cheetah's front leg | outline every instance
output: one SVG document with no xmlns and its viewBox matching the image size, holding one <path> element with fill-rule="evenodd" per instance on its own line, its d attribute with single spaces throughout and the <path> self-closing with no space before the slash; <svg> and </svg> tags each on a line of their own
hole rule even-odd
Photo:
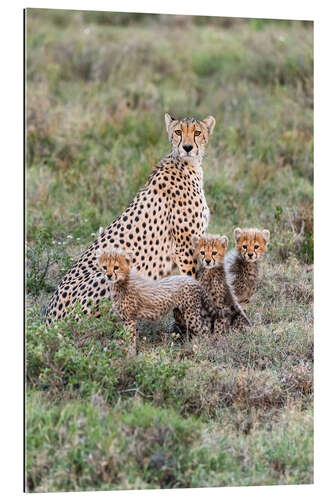
<svg viewBox="0 0 333 500">
<path fill-rule="evenodd" d="M 214 330 L 213 328 L 214 335 L 218 337 L 221 336 L 226 333 L 227 327 L 228 327 L 228 323 L 226 318 L 216 318 L 214 322 Z"/>
</svg>

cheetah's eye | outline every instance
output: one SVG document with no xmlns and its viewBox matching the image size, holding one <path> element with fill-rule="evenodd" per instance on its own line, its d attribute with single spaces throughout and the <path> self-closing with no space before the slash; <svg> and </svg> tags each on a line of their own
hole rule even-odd
<svg viewBox="0 0 333 500">
<path fill-rule="evenodd" d="M 216 255 L 217 253 L 217 251 L 213 251 L 212 254 L 212 255 Z"/>
<path fill-rule="evenodd" d="M 103 266 L 103 269 L 106 270 L 107 270 L 107 266 Z"/>
<path fill-rule="evenodd" d="M 195 136 L 199 136 L 201 133 L 202 132 L 198 130 L 197 129 L 194 133 Z"/>
<path fill-rule="evenodd" d="M 259 245 L 255 244 L 257 245 L 254 245 L 254 248 L 255 250 L 259 248 Z"/>
<path fill-rule="evenodd" d="M 203 251 L 200 252 L 201 255 L 205 255 L 205 252 Z"/>
<path fill-rule="evenodd" d="M 114 270 L 118 270 L 119 268 L 119 266 L 115 265 L 114 268 Z"/>
<path fill-rule="evenodd" d="M 247 250 L 245 249 L 247 249 L 247 245 L 243 245 L 243 249 Z"/>
<path fill-rule="evenodd" d="M 182 133 L 182 131 L 178 129 L 178 130 L 175 131 L 175 132 L 179 137 Z"/>
</svg>

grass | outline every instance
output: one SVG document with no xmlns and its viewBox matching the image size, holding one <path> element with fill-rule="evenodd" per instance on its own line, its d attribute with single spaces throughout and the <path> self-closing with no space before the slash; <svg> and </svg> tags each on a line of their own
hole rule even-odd
<svg viewBox="0 0 333 500">
<path fill-rule="evenodd" d="M 313 36 L 312 23 L 214 18 L 118 14 L 71 11 L 28 10 L 27 23 L 26 313 L 26 488 L 33 492 L 283 484 L 308 484 L 313 482 Z M 111 316 L 106 302 L 103 317 L 77 323 L 69 319 L 46 328 L 41 312 L 62 276 L 97 234 L 98 230 L 118 216 L 145 182 L 153 165 L 170 150 L 164 126 L 164 111 L 177 115 L 216 116 L 216 125 L 204 162 L 204 187 L 211 214 L 209 231 L 231 235 L 235 226 L 257 226 L 271 229 L 271 241 L 267 258 L 262 264 L 260 286 L 250 306 L 251 329 L 228 332 L 222 339 L 199 337 L 181 344 L 167 333 L 172 317 L 157 325 L 141 324 L 137 358 L 127 358 L 128 334 Z"/>
</svg>

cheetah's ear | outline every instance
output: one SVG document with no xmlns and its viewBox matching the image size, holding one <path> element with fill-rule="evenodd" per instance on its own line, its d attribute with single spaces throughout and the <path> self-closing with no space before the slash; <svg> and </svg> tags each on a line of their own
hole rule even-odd
<svg viewBox="0 0 333 500">
<path fill-rule="evenodd" d="M 102 254 L 102 251 L 98 248 L 96 251 L 95 255 L 98 260 L 101 256 Z"/>
<path fill-rule="evenodd" d="M 223 235 L 220 239 L 221 243 L 224 248 L 227 248 L 229 241 L 228 237 L 225 235 Z"/>
<path fill-rule="evenodd" d="M 234 233 L 234 237 L 236 242 L 238 242 L 239 239 L 242 233 L 242 230 L 239 228 L 235 228 Z"/>
<path fill-rule="evenodd" d="M 100 227 L 98 233 L 100 235 L 104 232 L 104 228 L 102 227 Z"/>
<path fill-rule="evenodd" d="M 170 114 L 166 113 L 165 114 L 165 121 L 167 133 L 169 131 L 169 127 L 171 122 L 175 120 L 175 118 L 171 117 Z"/>
<path fill-rule="evenodd" d="M 264 239 L 266 243 L 268 243 L 270 238 L 270 231 L 266 229 L 262 231 L 262 234 Z"/>
<path fill-rule="evenodd" d="M 209 116 L 203 120 L 208 129 L 209 135 L 211 135 L 214 129 L 216 122 L 215 118 L 211 115 Z"/>
</svg>

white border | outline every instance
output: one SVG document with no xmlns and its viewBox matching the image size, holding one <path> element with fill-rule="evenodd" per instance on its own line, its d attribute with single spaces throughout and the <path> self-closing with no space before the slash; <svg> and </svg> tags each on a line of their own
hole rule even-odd
<svg viewBox="0 0 333 500">
<path fill-rule="evenodd" d="M 113 1 L 97 0 L 93 1 L 89 0 L 55 0 L 51 1 L 33 0 L 25 7 L 38 8 L 76 9 L 81 10 L 100 10 L 126 12 L 164 13 L 175 14 L 184 14 L 241 17 L 275 18 L 280 19 L 292 19 L 313 20 L 315 13 L 313 2 L 296 0 L 292 2 L 287 0 L 279 0 L 279 2 L 271 2 L 255 0 L 248 1 L 244 0 L 235 0 L 231 2 L 208 0 L 201 2 L 193 0 L 184 0 L 180 2 L 176 0 L 170 0 L 166 1 L 160 0 L 131 0 Z"/>
<path fill-rule="evenodd" d="M 77 498 L 100 496 L 125 499 L 136 498 L 202 498 L 208 495 L 213 498 L 240 498 L 244 496 L 259 499 L 269 497 L 273 499 L 285 495 L 305 499 L 315 497 L 326 498 L 332 489 L 331 480 L 332 446 L 332 414 L 329 406 L 332 392 L 329 368 L 332 356 L 331 282 L 325 280 L 331 266 L 325 264 L 330 256 L 332 234 L 330 230 L 332 223 L 326 219 L 332 216 L 330 202 L 332 198 L 332 164 L 330 143 L 332 139 L 332 91 L 333 87 L 331 50 L 332 44 L 332 20 L 329 9 L 330 2 L 296 1 L 269 2 L 261 0 L 222 2 L 214 1 L 196 2 L 189 0 L 150 1 L 144 0 L 133 1 L 75 0 L 33 1 L 28 4 L 19 0 L 1 6 L 1 101 L 1 160 L 1 188 L 2 240 L 1 244 L 2 282 L 0 303 L 3 307 L 1 330 L 2 337 L 1 362 L 2 375 L 1 422 L 1 491 L 4 498 L 18 498 L 22 496 L 23 477 L 22 470 L 22 421 L 23 407 L 22 384 L 23 377 L 22 360 L 23 353 L 22 332 L 22 216 L 23 210 L 22 153 L 22 80 L 23 76 L 22 65 L 22 8 L 29 7 L 166 13 L 290 19 L 315 20 L 315 181 L 316 185 L 315 208 L 315 226 L 316 292 L 315 300 L 316 320 L 316 382 L 315 386 L 316 410 L 316 463 L 315 486 L 295 486 L 200 489 L 194 490 L 164 490 L 120 492 L 76 493 Z M 53 499 L 68 497 L 75 494 L 42 494 Z"/>
</svg>

